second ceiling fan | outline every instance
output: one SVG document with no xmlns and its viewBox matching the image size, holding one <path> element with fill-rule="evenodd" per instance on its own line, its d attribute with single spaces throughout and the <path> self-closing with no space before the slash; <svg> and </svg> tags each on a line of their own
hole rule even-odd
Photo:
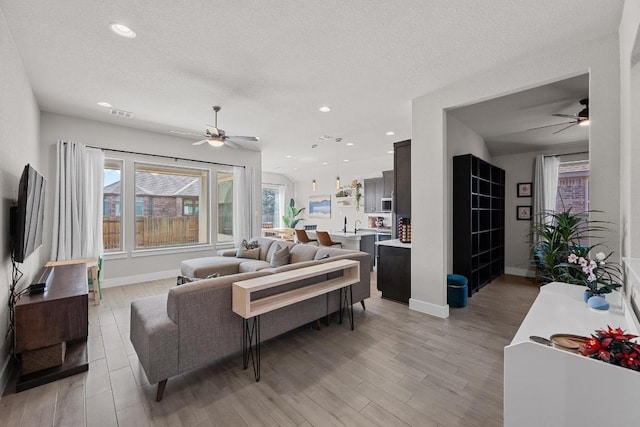
<svg viewBox="0 0 640 427">
<path fill-rule="evenodd" d="M 527 129 L 528 131 L 552 127 L 564 125 L 568 125 L 552 133 L 555 134 L 559 133 L 576 125 L 586 126 L 589 125 L 589 98 L 584 98 L 579 101 L 580 105 L 583 105 L 584 107 L 580 112 L 573 114 L 552 114 L 552 116 L 566 118 L 571 120 L 569 121 L 543 126 Z"/>
</svg>

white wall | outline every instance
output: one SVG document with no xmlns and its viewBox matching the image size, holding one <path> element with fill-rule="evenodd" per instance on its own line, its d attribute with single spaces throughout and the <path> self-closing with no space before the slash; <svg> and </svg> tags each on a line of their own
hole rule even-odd
<svg viewBox="0 0 640 427">
<path fill-rule="evenodd" d="M 482 137 L 448 112 L 446 116 L 446 140 L 448 169 L 447 190 L 447 202 L 448 210 L 452 213 L 453 201 L 453 175 L 452 168 L 454 156 L 471 154 L 484 160 L 491 163 L 491 156 Z M 453 251 L 453 225 L 450 220 L 447 227 L 448 237 L 448 246 Z M 453 272 L 453 261 L 451 252 L 448 260 L 447 267 L 448 272 Z"/>
<path fill-rule="evenodd" d="M 534 200 L 530 197 L 517 197 L 517 183 L 534 181 L 535 157 L 540 154 L 561 154 L 588 151 L 588 140 L 581 143 L 564 144 L 561 146 L 544 149 L 538 151 L 493 157 L 493 164 L 505 170 L 505 273 L 531 277 L 535 276 L 535 269 L 531 267 L 530 233 L 532 222 L 516 219 L 516 206 L 521 205 L 532 205 Z M 565 162 L 581 160 L 587 160 L 590 155 L 586 154 L 560 157 L 561 162 Z"/>
<path fill-rule="evenodd" d="M 161 134 L 51 113 L 43 112 L 41 116 L 41 150 L 46 159 L 42 173 L 49 177 L 49 194 L 53 196 L 54 189 L 53 182 L 55 175 L 55 145 L 58 140 L 77 141 L 88 145 L 106 148 L 179 157 L 190 159 L 247 166 L 253 169 L 254 190 L 252 195 L 253 207 L 252 218 L 253 234 L 258 235 L 260 228 L 261 200 L 261 152 L 231 149 L 226 147 L 217 150 L 207 146 L 192 146 L 191 141 L 170 135 Z M 215 253 L 215 248 L 210 247 L 189 252 L 167 253 L 154 252 L 146 253 L 143 257 L 141 252 L 133 253 L 134 238 L 132 230 L 125 229 L 125 253 L 119 256 L 105 256 L 103 287 L 112 286 L 172 276 L 179 270 L 180 260 L 211 255 Z M 174 160 L 141 156 L 138 160 L 162 164 L 189 164 L 194 167 L 212 167 L 202 163 L 188 162 L 175 162 Z M 131 156 L 106 151 L 107 157 L 126 159 L 125 167 L 131 164 Z M 45 234 L 51 235 L 52 222 L 50 218 L 45 224 Z M 133 171 L 130 167 L 125 173 L 124 178 L 133 179 Z M 48 212 L 52 212 L 53 197 L 49 197 L 47 205 Z M 123 210 L 124 215 L 128 215 L 125 199 Z M 230 170 L 229 166 L 221 166 L 219 170 Z"/>
<path fill-rule="evenodd" d="M 4 390 L 10 371 L 10 355 L 12 336 L 4 340 L 8 327 L 8 301 L 12 272 L 9 248 L 9 208 L 16 201 L 20 176 L 25 165 L 30 162 L 37 170 L 42 170 L 38 147 L 39 131 L 39 110 L 20 57 L 14 44 L 2 11 L 0 9 L 0 147 L 2 155 L 0 157 L 0 192 L 2 201 L 0 211 L 0 335 L 2 339 L 0 347 L 0 390 Z M 41 266 L 47 249 L 41 248 L 29 257 L 20 267 L 24 275 L 18 286 L 18 290 L 25 289 Z M 50 240 L 47 236 L 43 236 L 45 248 Z M 50 215 L 49 210 L 44 215 Z"/>
<path fill-rule="evenodd" d="M 622 250 L 622 255 L 626 257 L 640 257 L 640 184 L 640 146 L 638 142 L 640 138 L 640 79 L 640 2 L 632 1 L 625 1 L 619 32 L 620 42 L 620 98 L 621 153 L 620 182 L 621 200 Z M 635 303 L 636 310 L 640 311 L 640 289 L 626 289 Z"/>
<path fill-rule="evenodd" d="M 349 185 L 354 179 L 363 184 L 361 205 L 358 212 L 354 207 L 339 206 L 336 201 L 335 195 L 337 191 L 335 182 L 336 174 L 335 164 L 317 168 L 315 175 L 317 186 L 316 193 L 312 192 L 311 184 L 314 176 L 313 170 L 303 171 L 295 175 L 296 183 L 296 206 L 306 208 L 301 217 L 305 219 L 302 224 L 316 224 L 320 230 L 335 231 L 342 230 L 346 216 L 348 230 L 353 230 L 356 220 L 360 220 L 359 228 L 364 228 L 368 226 L 368 216 L 382 216 L 386 218 L 385 225 L 391 226 L 391 214 L 385 214 L 377 215 L 364 213 L 364 179 L 369 178 L 382 177 L 382 171 L 393 169 L 393 155 L 389 155 L 363 161 L 352 161 L 347 164 L 343 163 L 340 169 L 341 186 Z M 327 195 L 331 195 L 332 204 L 331 211 L 331 219 L 308 218 L 308 211 L 309 197 L 313 195 Z"/>
<path fill-rule="evenodd" d="M 449 316 L 446 301 L 446 271 L 449 253 L 447 231 L 450 214 L 446 201 L 448 166 L 446 154 L 445 110 L 478 102 L 589 72 L 590 76 L 590 110 L 593 120 L 590 127 L 591 177 L 591 199 L 593 208 L 601 208 L 607 211 L 605 219 L 617 224 L 619 219 L 619 182 L 618 175 L 620 160 L 619 144 L 620 78 L 617 35 L 613 35 L 556 51 L 546 51 L 517 63 L 505 65 L 413 100 L 412 117 L 412 221 L 413 232 L 412 253 L 412 294 L 410 308 L 443 317 Z M 614 249 L 619 247 L 618 236 L 611 242 Z"/>
</svg>

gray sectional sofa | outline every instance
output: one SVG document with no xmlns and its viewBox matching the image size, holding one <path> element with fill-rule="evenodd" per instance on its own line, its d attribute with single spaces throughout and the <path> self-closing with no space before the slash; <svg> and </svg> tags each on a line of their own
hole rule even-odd
<svg viewBox="0 0 640 427">
<path fill-rule="evenodd" d="M 232 283 L 243 280 L 282 272 L 339 259 L 352 259 L 360 262 L 360 281 L 352 286 L 353 303 L 361 302 L 364 310 L 364 300 L 370 296 L 370 258 L 369 253 L 299 244 L 266 238 L 256 238 L 260 248 L 260 259 L 256 260 L 235 257 L 236 251 L 222 251 L 216 256 L 183 261 L 181 265 L 182 274 L 193 277 L 205 277 L 218 272 L 220 277 L 196 281 L 171 288 L 167 294 L 139 299 L 132 302 L 130 339 L 150 383 L 158 383 L 157 400 L 161 400 L 168 378 L 241 351 L 242 347 L 242 318 L 232 311 Z M 264 314 L 261 318 L 261 337 L 264 341 L 298 327 L 315 321 L 339 310 L 340 306 L 338 291 L 327 295 L 323 295 Z M 289 264 L 272 268 L 270 262 L 275 249 L 285 244 L 291 247 Z M 318 277 L 288 284 L 278 288 L 277 293 L 326 280 L 328 277 Z"/>
</svg>

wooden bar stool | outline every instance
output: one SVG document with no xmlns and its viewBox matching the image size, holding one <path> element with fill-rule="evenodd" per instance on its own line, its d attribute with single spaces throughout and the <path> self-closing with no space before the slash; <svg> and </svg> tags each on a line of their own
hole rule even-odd
<svg viewBox="0 0 640 427">
<path fill-rule="evenodd" d="M 332 240 L 328 232 L 324 231 L 316 231 L 316 235 L 318 239 L 318 242 L 320 246 L 325 246 L 329 247 L 334 246 L 338 246 L 342 247 L 342 243 L 332 241 Z"/>
</svg>

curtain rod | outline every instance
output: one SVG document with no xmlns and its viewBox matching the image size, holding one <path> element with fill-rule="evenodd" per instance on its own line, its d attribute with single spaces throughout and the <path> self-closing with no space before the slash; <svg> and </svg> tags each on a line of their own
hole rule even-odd
<svg viewBox="0 0 640 427">
<path fill-rule="evenodd" d="M 545 155 L 542 157 L 555 157 L 566 156 L 582 154 L 589 154 L 589 151 L 584 151 L 582 152 L 575 152 L 563 154 L 557 154 Z"/>
<path fill-rule="evenodd" d="M 208 164 L 224 166 L 238 167 L 247 168 L 243 165 L 227 164 L 227 163 L 214 162 L 202 160 L 183 158 L 179 157 L 156 154 L 144 153 L 124 150 L 120 150 L 87 145 L 88 149 L 89 148 L 99 149 L 103 151 L 108 151 L 120 153 L 140 155 L 162 158 L 169 159 L 178 160 Z"/>
</svg>

